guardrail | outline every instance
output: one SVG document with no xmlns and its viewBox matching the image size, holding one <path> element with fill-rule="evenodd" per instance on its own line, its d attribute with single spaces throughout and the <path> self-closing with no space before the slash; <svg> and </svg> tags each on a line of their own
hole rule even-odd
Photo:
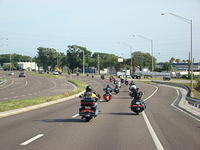
<svg viewBox="0 0 200 150">
<path fill-rule="evenodd" d="M 184 85 L 176 84 L 178 83 L 167 82 L 157 81 L 153 81 L 151 82 L 162 84 L 174 86 L 182 88 L 186 90 L 187 92 L 186 97 L 185 97 L 188 102 L 188 104 L 189 104 L 200 109 L 200 99 L 192 98 L 191 95 L 191 91 L 190 87 Z"/>
</svg>

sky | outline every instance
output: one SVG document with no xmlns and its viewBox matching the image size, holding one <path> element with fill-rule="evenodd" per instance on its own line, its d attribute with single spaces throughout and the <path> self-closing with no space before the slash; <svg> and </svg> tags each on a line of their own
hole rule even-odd
<svg viewBox="0 0 200 150">
<path fill-rule="evenodd" d="M 43 47 L 54 48 L 60 52 L 66 52 L 68 45 L 74 44 L 86 47 L 93 52 L 101 52 L 110 53 L 127 58 L 130 57 L 130 53 L 136 51 L 151 52 L 151 48 L 150 41 L 134 35 L 141 35 L 153 40 L 153 54 L 156 58 L 158 62 L 168 61 L 172 57 L 183 59 L 188 59 L 190 48 L 190 24 L 178 18 L 168 14 L 162 16 L 161 13 L 173 13 L 177 15 L 182 16 L 193 21 L 193 56 L 196 62 L 200 62 L 200 0 L 0 0 L 0 54 L 11 53 L 16 53 L 25 55 L 34 56 L 37 54 L 37 48 L 41 46 Z"/>
</svg>

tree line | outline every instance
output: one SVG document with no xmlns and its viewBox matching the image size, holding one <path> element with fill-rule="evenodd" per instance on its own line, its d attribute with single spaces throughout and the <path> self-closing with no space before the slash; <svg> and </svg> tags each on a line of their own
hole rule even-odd
<svg viewBox="0 0 200 150">
<path fill-rule="evenodd" d="M 92 53 L 92 51 L 87 49 L 86 47 L 75 45 L 68 45 L 66 51 L 66 53 L 60 52 L 53 48 L 38 47 L 37 49 L 37 53 L 35 57 L 25 56 L 17 54 L 8 54 L 0 55 L 0 64 L 6 63 L 10 62 L 10 57 L 13 68 L 15 65 L 15 69 L 17 69 L 17 62 L 29 62 L 34 61 L 37 63 L 38 67 L 42 67 L 44 71 L 52 71 L 56 68 L 54 67 L 58 67 L 62 68 L 67 67 L 70 72 L 81 71 L 83 63 L 83 55 L 84 53 L 85 67 L 86 68 L 92 67 L 97 69 L 99 63 L 99 69 L 109 68 L 118 71 L 125 69 L 130 69 L 131 59 L 131 58 L 124 59 L 124 61 L 122 62 L 118 62 L 118 56 L 113 54 L 96 52 Z M 148 53 L 144 53 L 139 51 L 135 51 L 132 55 L 132 62 L 133 60 L 135 66 L 141 69 L 142 68 L 149 68 L 149 70 L 151 70 L 151 66 L 152 56 Z M 154 56 L 153 58 L 154 63 L 154 67 L 155 69 L 156 60 Z"/>
</svg>

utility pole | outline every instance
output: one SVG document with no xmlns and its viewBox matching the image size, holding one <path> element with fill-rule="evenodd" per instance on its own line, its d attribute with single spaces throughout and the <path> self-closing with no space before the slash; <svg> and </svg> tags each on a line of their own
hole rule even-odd
<svg viewBox="0 0 200 150">
<path fill-rule="evenodd" d="M 84 57 L 85 53 L 84 55 L 84 50 L 82 51 L 83 53 L 83 76 L 85 73 L 85 55 Z"/>
<path fill-rule="evenodd" d="M 10 55 L 10 72 L 11 70 L 11 53 Z"/>
<path fill-rule="evenodd" d="M 153 56 L 153 40 L 151 40 L 151 52 L 152 58 L 151 56 L 152 60 L 152 73 L 154 71 L 154 67 Z"/>
<path fill-rule="evenodd" d="M 98 62 L 98 74 L 100 74 L 100 66 L 99 65 L 100 65 L 99 61 L 99 53 L 98 56 L 97 55 L 98 59 L 97 57 Z"/>
</svg>

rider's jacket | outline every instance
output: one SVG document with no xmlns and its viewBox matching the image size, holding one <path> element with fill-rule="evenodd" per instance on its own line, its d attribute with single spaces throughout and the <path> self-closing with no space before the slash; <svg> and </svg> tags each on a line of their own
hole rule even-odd
<svg viewBox="0 0 200 150">
<path fill-rule="evenodd" d="M 93 98 L 97 100 L 98 98 L 99 97 L 95 94 L 97 93 L 91 92 L 85 92 L 83 95 L 84 98 Z"/>
<path fill-rule="evenodd" d="M 111 88 L 104 88 L 103 90 L 106 92 L 112 92 L 114 90 Z"/>
</svg>

